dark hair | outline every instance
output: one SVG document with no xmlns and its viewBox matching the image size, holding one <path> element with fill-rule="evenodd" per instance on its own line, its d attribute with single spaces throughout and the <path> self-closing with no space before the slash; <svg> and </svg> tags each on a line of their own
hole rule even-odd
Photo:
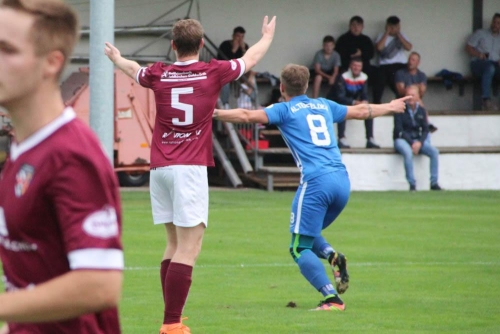
<svg viewBox="0 0 500 334">
<path fill-rule="evenodd" d="M 245 34 L 246 32 L 246 30 L 241 26 L 237 26 L 239 27 L 235 27 L 233 30 L 233 34 L 240 33 Z"/>
<path fill-rule="evenodd" d="M 330 43 L 335 43 L 335 40 L 333 36 L 329 35 L 325 36 L 323 39 L 323 43 L 327 43 L 332 42 Z"/>
<path fill-rule="evenodd" d="M 351 18 L 349 22 L 349 24 L 353 24 L 351 23 L 355 22 L 360 24 L 364 24 L 364 22 L 363 18 L 360 16 L 357 15 L 352 17 Z"/>
<path fill-rule="evenodd" d="M 500 13 L 495 13 L 493 17 L 493 20 L 497 18 L 500 18 Z"/>
<path fill-rule="evenodd" d="M 350 62 L 352 63 L 353 62 L 360 62 L 362 63 L 363 61 L 361 57 L 360 56 L 356 56 L 352 58 L 351 58 Z"/>
<path fill-rule="evenodd" d="M 400 19 L 396 16 L 391 16 L 387 18 L 386 23 L 386 24 L 391 25 L 396 25 L 400 23 Z"/>
</svg>

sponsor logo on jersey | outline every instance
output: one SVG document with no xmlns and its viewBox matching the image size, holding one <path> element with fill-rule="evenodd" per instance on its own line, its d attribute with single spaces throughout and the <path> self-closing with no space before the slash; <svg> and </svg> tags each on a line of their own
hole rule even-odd
<svg viewBox="0 0 500 334">
<path fill-rule="evenodd" d="M 200 129 L 201 130 L 197 130 L 194 132 L 178 132 L 172 131 L 167 133 L 166 131 L 162 136 L 162 139 L 166 139 L 166 138 L 171 136 L 171 140 L 166 141 L 162 141 L 163 144 L 177 144 L 181 143 L 185 141 L 189 141 L 198 139 L 197 137 L 201 134 L 202 130 Z"/>
<path fill-rule="evenodd" d="M 163 133 L 162 138 L 167 138 L 169 136 L 174 132 L 172 131 L 170 132 L 166 133 L 168 132 Z"/>
<path fill-rule="evenodd" d="M 34 167 L 30 165 L 27 164 L 23 164 L 20 169 L 16 175 L 16 182 L 15 189 L 14 189 L 16 197 L 20 197 L 25 194 L 32 180 L 34 172 Z"/>
<path fill-rule="evenodd" d="M 105 239 L 117 236 L 119 232 L 117 216 L 115 208 L 110 206 L 106 206 L 101 210 L 95 212 L 86 217 L 83 223 L 83 231 L 90 236 Z"/>
<path fill-rule="evenodd" d="M 165 71 L 162 75 L 160 79 L 160 81 L 165 82 L 176 82 L 187 81 L 202 80 L 207 79 L 207 75 L 206 72 L 194 72 L 190 71 L 186 72 L 171 72 Z"/>
</svg>

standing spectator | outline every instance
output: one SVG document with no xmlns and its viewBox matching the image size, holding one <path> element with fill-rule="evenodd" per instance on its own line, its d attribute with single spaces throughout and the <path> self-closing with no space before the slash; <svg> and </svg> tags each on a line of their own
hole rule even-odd
<svg viewBox="0 0 500 334">
<path fill-rule="evenodd" d="M 121 241 L 121 211 L 118 184 L 114 171 L 95 134 L 77 118 L 73 109 L 64 105 L 59 85 L 59 79 L 78 39 L 79 26 L 77 14 L 63 0 L 0 0 L 0 106 L 8 111 L 15 129 L 14 140 L 0 179 L 0 257 L 3 268 L 2 284 L 7 292 L 0 294 L 0 322 L 5 322 L 0 333 L 101 334 L 120 334 L 120 327 L 117 307 L 122 285 L 123 255 Z"/>
<path fill-rule="evenodd" d="M 491 101 L 491 87 L 494 78 L 500 81 L 500 13 L 495 13 L 489 29 L 481 29 L 476 31 L 468 40 L 465 48 L 467 52 L 472 58 L 470 65 L 472 73 L 481 79 L 481 91 L 483 102 L 483 110 L 497 110 L 498 106 Z"/>
<path fill-rule="evenodd" d="M 277 125 L 291 151 L 301 172 L 300 184 L 292 204 L 290 224 L 291 242 L 289 249 L 291 256 L 298 266 L 302 275 L 325 298 L 313 311 L 343 311 L 346 305 L 338 295 L 346 291 L 349 285 L 346 257 L 331 246 L 322 235 L 322 231 L 332 224 L 347 204 L 350 193 L 350 181 L 335 139 L 333 124 L 346 119 L 364 119 L 381 116 L 393 112 L 403 112 L 405 98 L 394 100 L 387 104 L 379 105 L 365 103 L 352 106 L 344 106 L 323 98 L 315 99 L 308 98 L 305 94 L 307 90 L 310 72 L 306 67 L 289 63 L 282 71 L 280 89 L 285 101 L 270 106 L 262 110 L 235 109 L 214 111 L 214 118 L 235 123 L 268 123 Z M 335 288 L 327 275 L 321 259 L 327 260 L 337 280 Z"/>
<path fill-rule="evenodd" d="M 376 39 L 375 46 L 379 54 L 379 66 L 377 70 L 377 74 L 374 79 L 373 84 L 373 89 L 374 103 L 380 103 L 382 99 L 383 93 L 386 85 L 388 85 L 397 97 L 398 95 L 395 85 L 395 73 L 400 69 L 406 67 L 407 58 L 405 52 L 412 50 L 412 45 L 404 34 L 400 30 L 400 19 L 396 16 L 389 16 L 386 21 L 385 32 L 378 35 Z"/>
<path fill-rule="evenodd" d="M 344 105 L 355 105 L 368 103 L 368 76 L 362 71 L 363 63 L 361 57 L 355 57 L 350 60 L 350 66 L 348 70 L 341 75 L 332 88 L 327 98 Z M 366 143 L 366 148 L 381 148 L 375 142 L 373 138 L 373 119 L 365 119 Z M 337 124 L 338 134 L 338 148 L 350 148 L 350 146 L 346 143 L 345 132 L 346 121 L 344 120 Z"/>
<path fill-rule="evenodd" d="M 312 72 L 314 73 L 313 90 L 313 98 L 317 98 L 319 95 L 321 84 L 324 80 L 328 82 L 329 86 L 333 85 L 339 72 L 339 68 L 341 65 L 340 55 L 335 51 L 335 41 L 333 37 L 328 35 L 323 38 L 323 48 L 315 53 L 313 64 L 313 68 Z"/>
<path fill-rule="evenodd" d="M 363 72 L 367 74 L 369 78 L 371 75 L 371 66 L 370 61 L 374 55 L 374 48 L 372 40 L 367 36 L 362 33 L 364 26 L 363 18 L 359 16 L 354 16 L 350 19 L 349 30 L 338 38 L 335 50 L 338 52 L 341 58 L 341 72 L 345 72 L 349 67 L 350 62 L 352 58 L 361 57 L 363 65 Z"/>
<path fill-rule="evenodd" d="M 249 48 L 244 40 L 246 31 L 242 26 L 238 26 L 233 29 L 232 39 L 224 41 L 220 44 L 217 59 L 222 60 L 228 60 L 241 58 Z M 228 83 L 222 87 L 220 95 L 221 101 L 224 106 L 228 107 L 230 95 L 230 84 Z"/>
<path fill-rule="evenodd" d="M 159 62 L 147 67 L 141 67 L 138 63 L 121 57 L 119 50 L 109 43 L 106 43 L 105 53 L 114 64 L 128 76 L 137 80 L 139 84 L 154 91 L 157 109 L 151 149 L 151 175 L 150 188 L 154 224 L 164 224 L 167 232 L 167 244 L 160 267 L 160 276 L 165 307 L 163 325 L 160 330 L 160 334 L 188 334 L 191 330 L 180 321 L 191 284 L 193 267 L 201 249 L 202 240 L 208 221 L 208 187 L 207 166 L 214 166 L 212 150 L 212 115 L 221 88 L 224 84 L 239 78 L 257 64 L 267 51 L 273 39 L 275 28 L 275 17 L 268 23 L 267 15 L 263 22 L 261 39 L 240 58 L 228 61 L 213 60 L 209 63 L 199 61 L 200 51 L 204 44 L 202 26 L 197 20 L 187 19 L 176 22 L 173 28 L 172 48 L 175 52 L 177 60 L 172 66 Z"/>
<path fill-rule="evenodd" d="M 395 150 L 404 157 L 404 162 L 406 177 L 410 187 L 410 191 L 416 191 L 416 182 L 413 171 L 413 156 L 420 154 L 427 155 L 430 159 L 430 190 L 442 190 L 438 183 L 438 165 L 439 153 L 438 149 L 431 145 L 429 141 L 426 141 L 429 131 L 426 113 L 425 109 L 419 103 L 420 99 L 418 86 L 414 85 L 406 88 L 405 92 L 407 96 L 413 97 L 406 102 L 406 109 L 404 114 L 394 114 L 394 132 L 393 137 Z"/>
</svg>

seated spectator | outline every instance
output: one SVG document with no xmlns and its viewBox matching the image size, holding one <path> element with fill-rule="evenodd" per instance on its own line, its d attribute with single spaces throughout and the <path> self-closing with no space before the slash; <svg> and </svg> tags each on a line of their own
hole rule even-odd
<svg viewBox="0 0 500 334">
<path fill-rule="evenodd" d="M 368 76 L 362 71 L 363 65 L 362 59 L 359 57 L 351 58 L 349 69 L 341 75 L 340 75 L 335 84 L 329 91 L 327 98 L 344 105 L 356 105 L 364 103 L 368 103 L 367 91 L 368 83 Z M 381 148 L 374 142 L 373 135 L 373 119 L 364 119 L 367 142 L 365 148 Z M 346 122 L 345 120 L 337 124 L 338 136 L 338 148 L 350 148 L 345 139 L 345 128 Z"/>
<path fill-rule="evenodd" d="M 404 157 L 404 162 L 406 177 L 410 187 L 410 191 L 416 191 L 416 182 L 413 171 L 413 155 L 423 154 L 429 156 L 430 160 L 430 190 L 442 190 L 438 183 L 438 165 L 439 153 L 438 149 L 431 145 L 429 141 L 426 141 L 429 131 L 425 108 L 420 105 L 419 86 L 413 85 L 406 88 L 405 95 L 414 97 L 406 102 L 407 105 L 404 113 L 394 115 L 394 132 L 393 137 L 395 150 Z"/>
<path fill-rule="evenodd" d="M 467 41 L 466 48 L 467 53 L 472 57 L 470 67 L 473 75 L 481 79 L 481 91 L 483 102 L 483 110 L 497 110 L 498 108 L 491 100 L 491 88 L 494 77 L 500 81 L 500 13 L 495 13 L 489 29 L 481 29 L 474 32 Z"/>
<path fill-rule="evenodd" d="M 412 50 L 412 45 L 409 40 L 400 30 L 400 19 L 396 16 L 390 16 L 386 21 L 385 32 L 378 35 L 375 42 L 375 47 L 379 54 L 379 66 L 377 70 L 377 74 L 373 81 L 373 91 L 374 103 L 381 103 L 385 86 L 387 83 L 396 96 L 398 95 L 394 83 L 395 74 L 398 70 L 406 67 L 407 58 L 405 52 Z"/>
<path fill-rule="evenodd" d="M 408 58 L 407 66 L 404 68 L 397 71 L 395 75 L 395 84 L 397 92 L 398 97 L 403 97 L 405 94 L 406 88 L 412 85 L 418 86 L 420 98 L 422 99 L 426 91 L 427 87 L 427 77 L 425 73 L 419 70 L 418 66 L 419 66 L 421 57 L 419 53 L 415 52 L 411 52 Z M 431 133 L 436 131 L 438 128 L 431 124 L 429 124 L 429 129 Z M 419 100 L 420 105 L 424 107 L 422 100 Z M 428 119 L 428 113 L 427 116 Z"/>
<path fill-rule="evenodd" d="M 245 43 L 244 39 L 246 31 L 243 27 L 239 26 L 233 29 L 232 39 L 224 41 L 220 44 L 217 59 L 222 60 L 238 59 L 242 57 L 248 49 L 248 44 Z M 222 103 L 227 109 L 229 104 L 230 92 L 230 84 L 228 83 L 221 88 L 220 98 Z"/>
<path fill-rule="evenodd" d="M 341 67 L 340 69 L 341 73 L 345 72 L 349 67 L 351 59 L 355 57 L 361 57 L 363 64 L 363 72 L 367 74 L 370 79 L 371 73 L 371 66 L 370 61 L 373 57 L 375 52 L 372 40 L 368 36 L 363 34 L 364 22 L 362 17 L 358 16 L 354 16 L 350 19 L 349 26 L 349 30 L 338 38 L 335 49 L 339 54 L 341 58 Z"/>
<path fill-rule="evenodd" d="M 313 67 L 311 75 L 314 79 L 313 84 L 313 99 L 318 97 L 322 81 L 326 80 L 331 87 L 334 84 L 339 71 L 339 68 L 341 64 L 340 55 L 334 50 L 335 46 L 335 39 L 331 36 L 325 36 L 323 40 L 323 48 L 315 53 L 313 64 Z"/>
</svg>

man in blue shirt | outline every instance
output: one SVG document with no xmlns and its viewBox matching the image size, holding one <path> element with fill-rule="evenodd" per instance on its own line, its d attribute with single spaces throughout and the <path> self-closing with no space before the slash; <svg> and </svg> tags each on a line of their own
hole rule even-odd
<svg viewBox="0 0 500 334">
<path fill-rule="evenodd" d="M 282 70 L 280 89 L 285 101 L 271 105 L 263 110 L 251 110 L 241 109 L 223 110 L 215 109 L 214 118 L 224 121 L 238 123 L 267 123 L 277 125 L 301 172 L 301 181 L 292 204 L 290 231 L 292 235 L 290 251 L 302 274 L 316 290 L 322 293 L 324 299 L 315 310 L 345 310 L 345 305 L 338 295 L 348 288 L 349 279 L 345 256 L 335 250 L 321 235 L 321 231 L 330 225 L 337 217 L 347 204 L 350 192 L 350 182 L 337 145 L 333 124 L 348 119 L 364 119 L 376 117 L 395 112 L 404 112 L 406 97 L 384 104 L 361 104 L 353 106 L 344 106 L 323 98 L 311 99 L 305 95 L 309 79 L 309 70 L 302 65 L 289 64 Z M 328 260 L 336 277 L 336 288 L 332 285 L 319 258 Z"/>
</svg>

